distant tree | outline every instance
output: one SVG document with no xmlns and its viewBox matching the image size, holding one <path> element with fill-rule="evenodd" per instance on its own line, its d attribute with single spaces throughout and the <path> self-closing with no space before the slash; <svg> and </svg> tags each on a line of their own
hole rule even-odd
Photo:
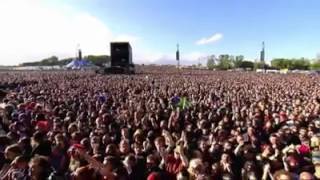
<svg viewBox="0 0 320 180">
<path fill-rule="evenodd" d="M 235 56 L 231 55 L 229 55 L 229 59 L 228 60 L 231 65 L 231 67 L 229 68 L 234 68 L 235 66 L 234 61 L 235 63 Z"/>
<path fill-rule="evenodd" d="M 221 55 L 220 55 L 218 59 L 217 68 L 223 70 L 231 69 L 232 67 L 232 62 L 230 56 L 231 55 L 225 54 Z"/>
<path fill-rule="evenodd" d="M 248 68 L 253 69 L 254 67 L 254 63 L 250 61 L 241 61 L 241 64 L 240 62 L 238 67 L 241 68 L 246 68 L 244 69 Z"/>
<path fill-rule="evenodd" d="M 54 65 L 62 66 L 66 65 L 75 59 L 72 57 L 59 60 L 58 59 L 56 56 L 51 56 L 51 57 L 44 59 L 40 61 L 30 62 L 22 63 L 21 66 L 56 66 Z M 110 56 L 104 55 L 97 56 L 93 55 L 90 55 L 84 58 L 90 61 L 94 64 L 98 66 L 102 66 L 102 65 L 107 63 L 110 62 Z"/>
<path fill-rule="evenodd" d="M 244 60 L 244 56 L 243 55 L 239 55 L 235 57 L 233 64 L 235 68 L 242 68 L 240 67 L 242 63 Z"/>
<path fill-rule="evenodd" d="M 298 59 L 294 59 L 290 61 L 292 61 L 292 65 L 291 69 L 307 70 L 310 68 L 310 61 L 306 59 L 302 58 Z"/>
<path fill-rule="evenodd" d="M 269 67 L 266 63 L 258 61 L 259 62 L 255 62 L 254 65 L 254 69 L 268 69 Z"/>
<path fill-rule="evenodd" d="M 227 54 L 223 54 L 218 57 L 218 58 L 214 55 L 208 56 L 207 59 L 207 65 L 208 69 L 219 68 L 217 69 L 225 70 L 233 68 L 240 68 L 244 66 L 245 67 L 249 66 L 248 68 L 252 67 L 250 63 L 247 62 L 243 64 L 242 63 L 244 60 L 244 56 L 242 55 L 235 56 Z"/>
<path fill-rule="evenodd" d="M 42 61 L 30 62 L 22 63 L 21 66 L 49 66 L 56 65 L 58 62 L 58 58 L 55 56 L 51 56 L 51 57 L 40 60 Z"/>
<path fill-rule="evenodd" d="M 320 60 L 318 60 L 314 61 L 311 65 L 310 63 L 310 69 L 315 70 L 320 70 Z"/>
<path fill-rule="evenodd" d="M 273 59 L 271 62 L 271 66 L 279 69 L 284 69 L 288 68 L 288 70 L 290 66 L 291 66 L 289 61 L 285 60 L 287 59 L 280 58 L 276 58 L 278 59 Z"/>
<path fill-rule="evenodd" d="M 38 66 L 39 64 L 39 62 L 24 62 L 26 63 L 21 63 L 20 66 Z"/>
<path fill-rule="evenodd" d="M 90 61 L 94 64 L 98 66 L 102 66 L 107 63 L 111 60 L 109 56 L 105 55 L 96 56 L 92 55 L 90 55 L 84 58 Z"/>
<path fill-rule="evenodd" d="M 208 69 L 212 70 L 213 69 L 215 68 L 216 61 L 215 63 L 216 59 L 215 55 L 210 55 L 212 56 L 208 56 L 207 61 L 207 65 Z"/>
<path fill-rule="evenodd" d="M 310 60 L 305 59 L 303 58 L 297 59 L 293 59 L 277 58 L 278 59 L 273 59 L 271 62 L 272 67 L 274 67 L 280 69 L 291 69 L 306 70 L 310 69 Z"/>
<path fill-rule="evenodd" d="M 58 62 L 58 58 L 55 56 L 51 56 L 51 57 L 41 60 L 41 64 L 46 65 L 44 66 L 49 66 L 56 65 Z"/>
<path fill-rule="evenodd" d="M 74 58 L 65 58 L 67 59 L 63 59 L 59 60 L 58 65 L 60 66 L 64 66 L 70 63 Z"/>
</svg>

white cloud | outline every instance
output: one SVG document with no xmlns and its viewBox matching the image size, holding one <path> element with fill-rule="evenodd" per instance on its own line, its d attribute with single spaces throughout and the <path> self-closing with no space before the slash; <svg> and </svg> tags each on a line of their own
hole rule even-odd
<svg viewBox="0 0 320 180">
<path fill-rule="evenodd" d="M 50 6 L 43 1 L 37 0 L 5 0 L 0 2 L 0 20 L 1 24 L 0 33 L 0 47 L 1 51 L 0 58 L 0 64 L 5 65 L 13 65 L 28 61 L 38 60 L 52 55 L 56 55 L 60 58 L 74 56 L 77 45 L 78 43 L 85 54 L 109 54 L 109 42 L 113 40 L 129 41 L 134 44 L 140 39 L 136 36 L 128 34 L 117 34 L 113 33 L 104 22 L 86 12 L 80 12 L 75 10 L 71 7 L 64 5 L 58 7 Z"/>
<path fill-rule="evenodd" d="M 207 44 L 214 43 L 222 39 L 223 38 L 223 34 L 220 33 L 216 33 L 212 35 L 213 36 L 203 38 L 197 41 L 196 42 L 197 45 L 203 45 Z"/>
<path fill-rule="evenodd" d="M 72 57 L 75 55 L 77 46 L 79 43 L 84 55 L 93 54 L 110 54 L 109 41 L 128 41 L 132 44 L 134 62 L 148 64 L 152 63 L 167 64 L 176 64 L 175 55 L 175 50 L 172 52 L 162 52 L 151 50 L 143 45 L 143 40 L 138 36 L 131 34 L 121 34 L 112 32 L 107 23 L 87 12 L 75 10 L 73 7 L 63 4 L 59 4 L 59 6 L 55 6 L 44 3 L 47 1 L 33 0 L 1 0 L 0 5 L 0 20 L 1 24 L 0 33 L 0 65 L 15 65 L 23 62 L 39 60 L 54 55 L 58 56 L 59 58 Z M 198 52 L 181 52 L 181 64 L 193 64 L 198 62 L 199 58 L 206 55 Z"/>
</svg>

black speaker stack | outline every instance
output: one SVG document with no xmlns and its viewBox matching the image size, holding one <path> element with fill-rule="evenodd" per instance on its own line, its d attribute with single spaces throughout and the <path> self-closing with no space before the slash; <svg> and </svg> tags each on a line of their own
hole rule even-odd
<svg viewBox="0 0 320 180">
<path fill-rule="evenodd" d="M 111 66 L 103 69 L 103 70 L 98 71 L 98 73 L 109 74 L 134 74 L 135 72 L 135 67 L 132 61 L 132 50 L 131 46 L 129 42 L 111 42 L 110 45 L 111 62 Z"/>
</svg>

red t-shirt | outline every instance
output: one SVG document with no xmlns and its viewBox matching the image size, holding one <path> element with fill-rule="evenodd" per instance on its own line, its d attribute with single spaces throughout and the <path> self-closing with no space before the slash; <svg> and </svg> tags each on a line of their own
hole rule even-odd
<svg viewBox="0 0 320 180">
<path fill-rule="evenodd" d="M 180 171 L 181 171 L 183 167 L 182 162 L 180 159 L 176 159 L 173 155 L 168 155 L 167 159 L 166 157 L 165 167 L 166 171 L 172 175 L 176 176 L 179 172 Z"/>
</svg>

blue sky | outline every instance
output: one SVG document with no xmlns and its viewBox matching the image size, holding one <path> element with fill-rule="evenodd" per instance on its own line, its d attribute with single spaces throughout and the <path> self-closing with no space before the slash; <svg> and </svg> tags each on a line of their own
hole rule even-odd
<svg viewBox="0 0 320 180">
<path fill-rule="evenodd" d="M 261 46 L 261 42 L 265 40 L 267 60 L 277 57 L 300 57 L 315 58 L 320 51 L 319 21 L 320 17 L 318 10 L 320 6 L 320 1 L 316 0 L 215 0 L 204 0 L 200 1 L 190 0 L 67 0 L 58 1 L 32 1 L 37 6 L 50 9 L 53 14 L 57 14 L 71 18 L 63 24 L 68 27 L 68 22 L 73 22 L 74 18 L 84 14 L 89 17 L 90 21 L 82 21 L 74 27 L 82 27 L 86 24 L 91 24 L 85 32 L 80 31 L 79 36 L 89 36 L 95 33 L 97 41 L 99 41 L 99 35 L 106 37 L 104 41 L 106 45 L 108 40 L 131 40 L 136 53 L 135 58 L 140 62 L 174 62 L 174 55 L 177 41 L 180 43 L 182 60 L 184 59 L 190 63 L 197 62 L 199 58 L 211 54 L 220 54 L 227 53 L 236 55 L 241 54 L 250 60 L 258 59 Z M 35 57 L 44 57 L 55 53 L 62 57 L 72 54 L 74 50 L 71 43 L 65 48 L 63 53 L 59 48 L 48 47 L 50 51 L 44 49 L 41 55 L 33 55 L 36 51 L 29 53 L 25 50 L 27 55 L 26 61 Z M 102 54 L 105 50 L 97 45 L 104 46 L 102 42 L 84 41 L 79 40 L 84 52 L 93 53 Z M 97 33 L 92 29 L 99 29 Z M 61 23 L 56 26 L 62 27 Z M 108 33 L 112 35 L 104 35 Z M 198 42 L 202 39 L 202 43 Z"/>
</svg>

